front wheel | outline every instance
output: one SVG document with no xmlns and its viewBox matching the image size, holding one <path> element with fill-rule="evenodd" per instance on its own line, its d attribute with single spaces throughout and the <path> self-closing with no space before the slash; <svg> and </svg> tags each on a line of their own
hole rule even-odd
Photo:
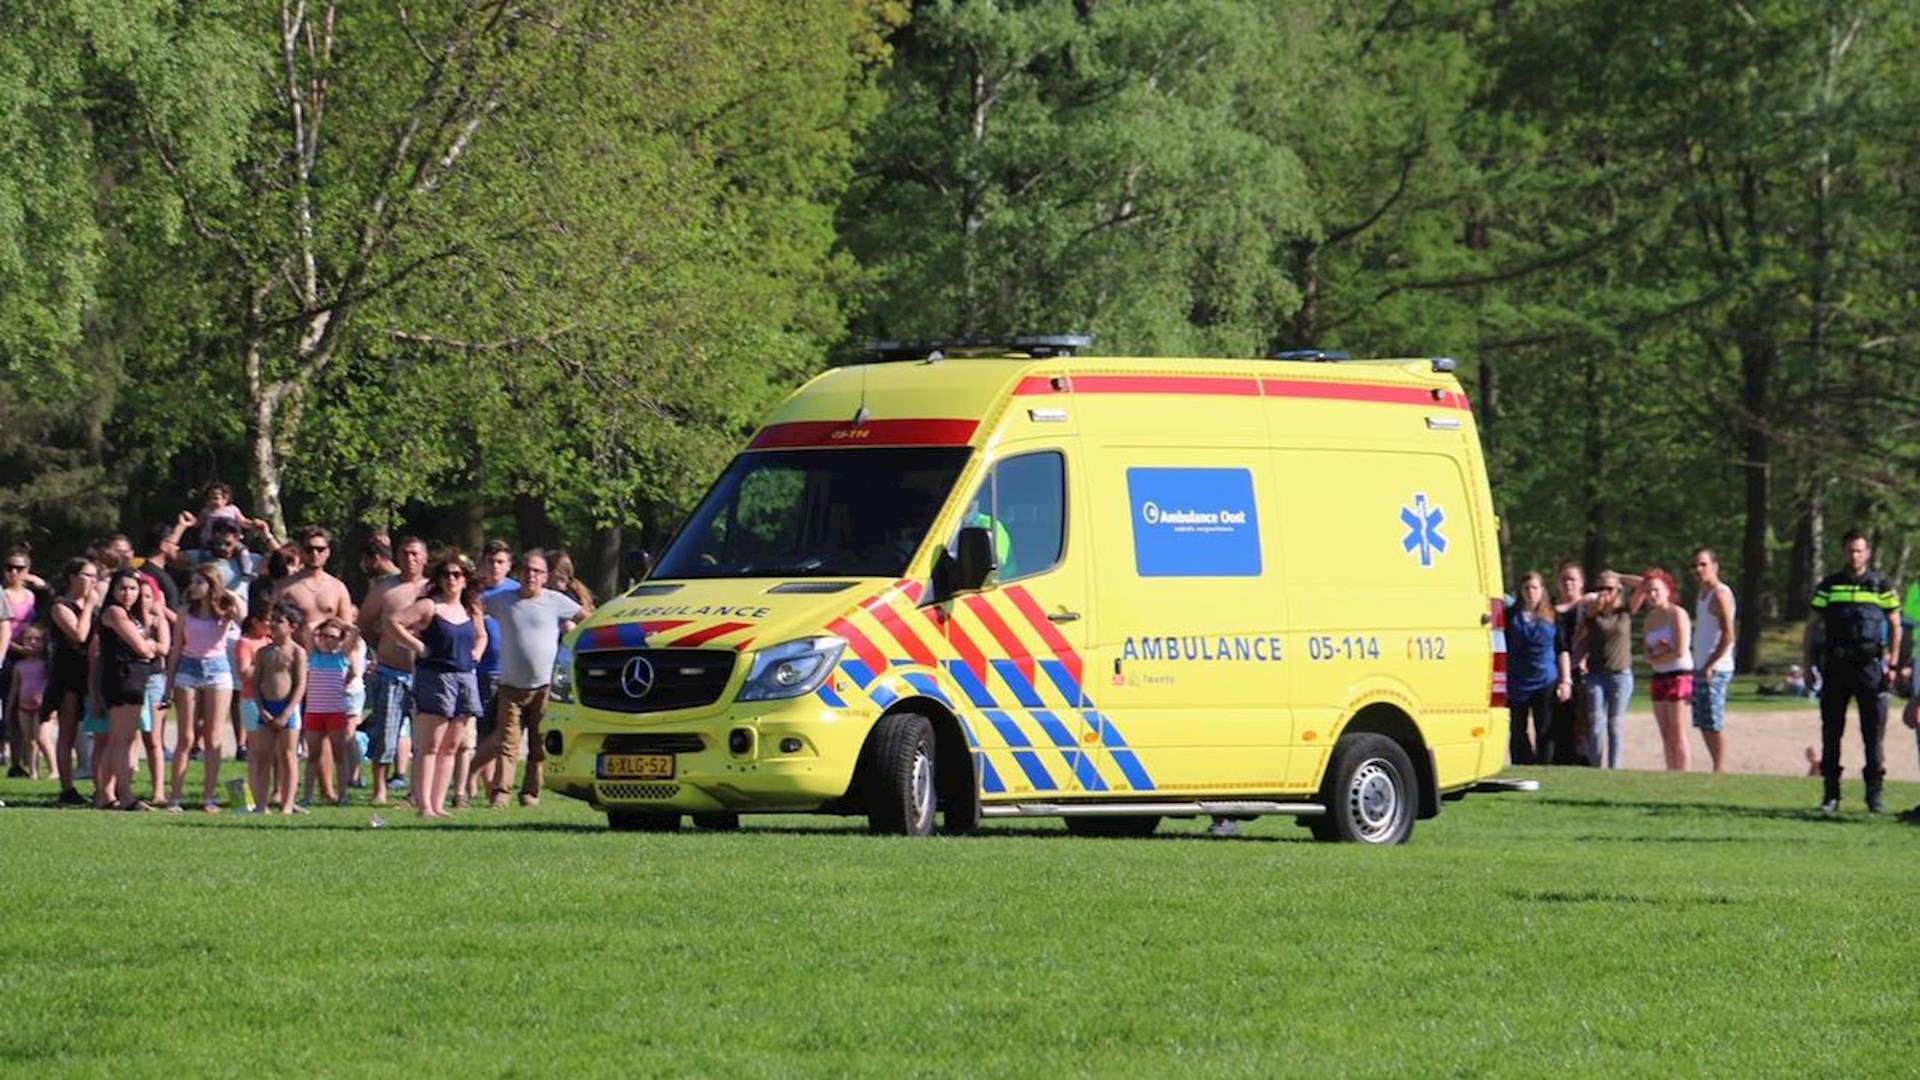
<svg viewBox="0 0 1920 1080">
<path fill-rule="evenodd" d="M 1411 761 L 1399 744 L 1381 734 L 1357 733 L 1342 737 L 1335 749 L 1322 791 L 1326 816 L 1308 819 L 1310 830 L 1317 839 L 1383 845 L 1405 843 L 1413 830 L 1418 802 L 1418 782 Z"/>
<path fill-rule="evenodd" d="M 876 833 L 916 836 L 932 835 L 935 815 L 935 736 L 931 722 L 918 713 L 895 713 L 882 718 L 875 728 L 868 745 L 868 813 L 870 830 Z"/>
</svg>

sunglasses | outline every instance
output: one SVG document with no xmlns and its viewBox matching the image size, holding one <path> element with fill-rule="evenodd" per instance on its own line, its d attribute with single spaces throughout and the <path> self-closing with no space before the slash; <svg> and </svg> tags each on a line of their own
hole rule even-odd
<svg viewBox="0 0 1920 1080">
<path fill-rule="evenodd" d="M 9 572 L 25 572 L 30 568 L 26 565 L 22 564 L 6 564 L 5 569 Z"/>
<path fill-rule="evenodd" d="M 465 571 L 456 569 L 445 570 L 444 576 L 450 579 L 455 578 L 459 578 L 464 579 L 467 575 Z"/>
<path fill-rule="evenodd" d="M 308 545 L 305 550 L 310 553 L 319 554 L 323 554 L 330 550 L 329 545 Z"/>
</svg>

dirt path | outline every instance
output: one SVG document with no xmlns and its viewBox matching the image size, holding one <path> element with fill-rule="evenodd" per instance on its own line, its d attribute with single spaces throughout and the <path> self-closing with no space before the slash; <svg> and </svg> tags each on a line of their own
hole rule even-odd
<svg viewBox="0 0 1920 1080">
<path fill-rule="evenodd" d="M 1820 722 L 1817 707 L 1794 711 L 1729 713 L 1727 736 L 1729 772 L 1776 775 L 1807 775 L 1807 748 L 1820 746 Z M 1626 766 L 1633 769 L 1657 770 L 1665 768 L 1659 736 L 1651 712 L 1630 712 L 1625 720 Z M 1897 710 L 1905 703 L 1896 699 L 1885 738 L 1888 779 L 1908 781 L 1920 780 L 1920 762 L 1914 732 L 1902 724 Z M 1841 753 L 1845 779 L 1857 782 L 1864 755 L 1854 716 L 1850 710 Z M 1698 732 L 1688 728 L 1692 771 L 1707 771 L 1711 763 Z"/>
</svg>

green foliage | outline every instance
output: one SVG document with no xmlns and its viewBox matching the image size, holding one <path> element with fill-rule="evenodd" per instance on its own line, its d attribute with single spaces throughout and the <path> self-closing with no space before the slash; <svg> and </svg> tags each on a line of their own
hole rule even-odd
<svg viewBox="0 0 1920 1080">
<path fill-rule="evenodd" d="M 1103 347 L 1126 351 L 1247 353 L 1265 341 L 1275 320 L 1299 301 L 1272 257 L 1277 247 L 1310 227 L 1299 161 L 1289 149 L 1262 137 L 1249 118 L 1283 105 L 1287 84 L 1273 85 L 1293 50 L 1261 6 L 1249 3 L 1090 5 L 1043 0 L 1013 4 L 935 3 L 921 7 L 896 43 L 895 64 L 886 77 L 891 104 L 876 123 L 863 176 L 842 215 L 848 243 L 877 276 L 865 330 L 889 337 L 1078 330 L 1101 334 Z"/>
</svg>

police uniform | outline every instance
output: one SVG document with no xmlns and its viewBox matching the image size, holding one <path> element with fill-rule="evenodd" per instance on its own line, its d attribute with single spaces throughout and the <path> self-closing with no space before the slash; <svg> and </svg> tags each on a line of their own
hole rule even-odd
<svg viewBox="0 0 1920 1080">
<path fill-rule="evenodd" d="M 1844 570 L 1825 577 L 1814 591 L 1810 605 L 1821 621 L 1817 663 L 1821 674 L 1820 707 L 1822 722 L 1822 771 L 1825 801 L 1837 802 L 1840 796 L 1840 747 L 1848 701 L 1857 703 L 1861 736 L 1865 749 L 1864 779 L 1869 806 L 1880 803 L 1884 772 L 1883 743 L 1886 712 L 1884 693 L 1890 688 L 1885 659 L 1890 640 L 1891 620 L 1898 617 L 1901 604 L 1890 580 L 1871 569 L 1857 580 Z"/>
</svg>

